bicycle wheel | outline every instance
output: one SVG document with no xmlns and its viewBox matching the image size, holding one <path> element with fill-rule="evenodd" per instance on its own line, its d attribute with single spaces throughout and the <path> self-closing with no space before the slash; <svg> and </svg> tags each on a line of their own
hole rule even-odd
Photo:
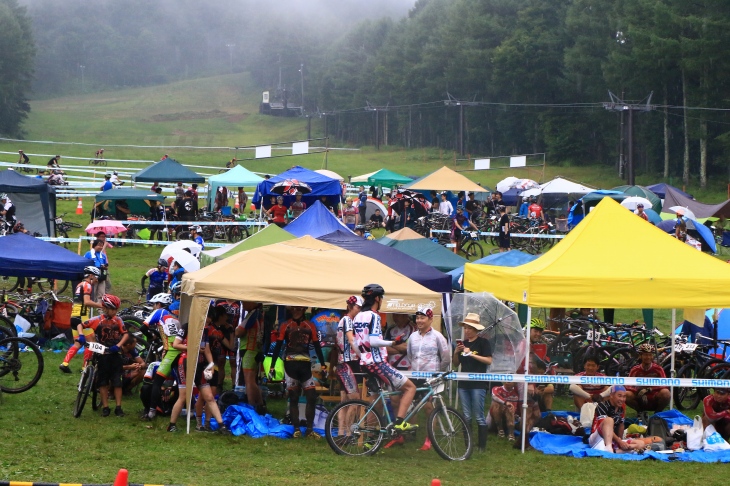
<svg viewBox="0 0 730 486">
<path fill-rule="evenodd" d="M 93 411 L 98 411 L 101 407 L 101 396 L 100 391 L 98 385 L 98 376 L 95 375 L 94 378 L 95 378 L 91 388 L 91 403 Z"/>
<path fill-rule="evenodd" d="M 605 362 L 605 366 L 604 371 L 607 376 L 627 376 L 631 369 L 638 359 L 638 353 L 630 348 L 625 349 L 617 349 L 611 354 Z"/>
<path fill-rule="evenodd" d="M 11 394 L 19 393 L 29 390 L 38 382 L 43 372 L 44 362 L 40 349 L 28 339 L 16 337 L 0 340 L 0 391 Z"/>
<path fill-rule="evenodd" d="M 95 367 L 89 363 L 84 369 L 78 385 L 78 390 L 74 408 L 73 416 L 78 419 L 82 412 L 92 387 L 95 376 Z"/>
<path fill-rule="evenodd" d="M 694 387 L 676 387 L 674 390 L 674 399 L 675 407 L 679 410 L 694 410 L 698 405 L 700 401 L 700 396 L 699 389 Z M 693 379 L 697 378 L 698 368 L 694 363 L 689 363 L 680 368 L 676 375 L 676 378 L 686 378 Z"/>
<path fill-rule="evenodd" d="M 466 256 L 467 260 L 474 261 L 483 258 L 484 254 L 483 249 L 479 243 L 475 241 L 470 241 L 464 246 L 463 250 Z"/>
<path fill-rule="evenodd" d="M 464 417 L 456 410 L 450 407 L 440 407 L 433 410 L 428 420 L 427 427 L 428 435 L 435 450 L 443 459 L 457 461 L 467 460 L 471 456 L 473 449 L 473 445 L 470 431 L 467 423 Z"/>
<path fill-rule="evenodd" d="M 135 317 L 124 317 L 123 321 L 126 328 L 129 333 L 136 338 L 136 344 L 135 348 L 140 356 L 145 356 L 147 353 L 147 349 L 149 346 L 148 339 L 142 331 L 144 325 L 143 321 Z"/>
<path fill-rule="evenodd" d="M 325 425 L 325 435 L 328 443 L 335 453 L 340 455 L 357 456 L 365 456 L 375 454 L 382 445 L 385 439 L 384 420 L 375 410 L 370 408 L 372 405 L 364 401 L 356 400 L 342 403 L 336 406 L 328 416 Z"/>
<path fill-rule="evenodd" d="M 4 339 L 10 337 L 17 337 L 17 330 L 12 322 L 8 319 L 0 315 L 0 339 Z"/>
<path fill-rule="evenodd" d="M 21 284 L 22 277 L 14 277 L 0 276 L 0 292 L 2 291 L 7 292 L 11 292 L 17 289 Z"/>
</svg>

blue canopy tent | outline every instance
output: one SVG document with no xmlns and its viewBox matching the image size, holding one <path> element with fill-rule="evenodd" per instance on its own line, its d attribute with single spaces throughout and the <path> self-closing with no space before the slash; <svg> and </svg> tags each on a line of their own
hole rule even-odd
<svg viewBox="0 0 730 486">
<path fill-rule="evenodd" d="M 279 195 L 271 191 L 276 183 L 294 179 L 300 182 L 306 183 L 311 188 L 311 192 L 303 195 L 302 200 L 306 203 L 308 207 L 311 207 L 315 201 L 321 201 L 323 197 L 326 198 L 326 205 L 336 207 L 340 201 L 342 193 L 342 188 L 339 181 L 299 166 L 295 166 L 290 169 L 258 184 L 254 195 L 252 201 L 256 208 L 261 208 L 262 204 L 266 208 L 270 207 L 269 197 Z M 284 195 L 284 202 L 287 208 L 296 196 Z"/>
<path fill-rule="evenodd" d="M 473 262 L 475 264 L 483 264 L 496 266 L 515 267 L 532 261 L 538 257 L 538 255 L 533 255 L 517 250 L 511 250 L 507 252 L 493 254 Z M 446 273 L 452 278 L 451 286 L 454 291 L 464 291 L 463 284 L 464 265 Z"/>
<path fill-rule="evenodd" d="M 670 188 L 684 196 L 690 199 L 694 199 L 693 196 L 675 187 L 665 183 L 657 183 L 659 184 L 650 185 L 645 188 L 656 194 L 660 199 L 664 200 L 668 188 Z"/>
<path fill-rule="evenodd" d="M 62 247 L 33 237 L 23 233 L 17 233 L 0 238 L 0 275 L 20 277 L 38 277 L 65 280 L 80 280 L 83 276 L 83 270 L 85 266 L 94 264 L 90 260 L 82 257 Z"/>
<path fill-rule="evenodd" d="M 301 237 L 307 235 L 317 238 L 335 231 L 343 231 L 355 236 L 349 229 L 319 201 L 315 201 L 313 205 L 307 209 L 298 217 L 284 228 L 288 232 L 297 237 Z"/>
<path fill-rule="evenodd" d="M 50 186 L 42 179 L 25 176 L 13 170 L 0 171 L 0 193 L 6 193 L 16 208 L 16 219 L 23 224 L 28 231 L 37 232 L 46 237 L 55 236 L 55 227 L 52 221 L 56 213 L 56 198 L 54 186 Z"/>
<path fill-rule="evenodd" d="M 317 238 L 320 240 L 338 246 L 342 248 L 376 260 L 393 269 L 431 290 L 442 293 L 451 292 L 451 285 L 449 276 L 428 265 L 417 260 L 395 249 L 360 237 L 350 232 L 341 229 Z"/>
<path fill-rule="evenodd" d="M 512 188 L 502 193 L 502 201 L 505 206 L 514 206 L 519 207 L 521 203 L 522 199 L 520 195 L 524 190 L 516 188 Z"/>
</svg>

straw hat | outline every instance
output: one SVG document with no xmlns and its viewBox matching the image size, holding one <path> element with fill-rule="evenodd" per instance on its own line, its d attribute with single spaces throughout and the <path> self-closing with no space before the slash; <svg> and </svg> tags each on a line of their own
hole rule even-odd
<svg viewBox="0 0 730 486">
<path fill-rule="evenodd" d="M 459 323 L 460 326 L 469 326 L 473 328 L 478 331 L 484 330 L 485 328 L 480 322 L 480 318 L 479 314 L 475 313 L 468 313 L 462 322 Z"/>
</svg>

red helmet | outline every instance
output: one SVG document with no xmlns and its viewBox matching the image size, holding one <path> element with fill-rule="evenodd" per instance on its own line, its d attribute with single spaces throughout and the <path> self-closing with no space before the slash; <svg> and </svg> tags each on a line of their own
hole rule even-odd
<svg viewBox="0 0 730 486">
<path fill-rule="evenodd" d="M 111 294 L 104 294 L 102 298 L 102 305 L 106 308 L 116 310 L 121 307 L 121 303 L 120 299 L 116 296 Z"/>
</svg>

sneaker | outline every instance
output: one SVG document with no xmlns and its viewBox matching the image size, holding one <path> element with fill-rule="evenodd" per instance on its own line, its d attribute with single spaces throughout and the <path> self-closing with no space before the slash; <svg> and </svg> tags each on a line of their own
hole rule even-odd
<svg viewBox="0 0 730 486">
<path fill-rule="evenodd" d="M 232 435 L 232 433 L 225 425 L 221 425 L 216 432 L 222 435 Z"/>
<path fill-rule="evenodd" d="M 147 419 L 149 420 L 153 420 L 156 416 L 157 412 L 155 409 L 150 409 L 147 415 Z"/>
<path fill-rule="evenodd" d="M 176 424 L 169 424 L 167 428 L 167 432 L 177 432 L 178 430 Z"/>
<path fill-rule="evenodd" d="M 120 417 L 124 417 L 125 415 L 125 413 L 123 411 L 121 406 L 117 406 L 114 412 L 115 416 Z"/>
<path fill-rule="evenodd" d="M 394 426 L 394 428 L 401 432 L 409 432 L 418 429 L 418 425 L 409 423 L 410 422 L 403 422 Z"/>
<path fill-rule="evenodd" d="M 306 438 L 320 439 L 323 437 L 322 436 L 313 430 L 308 430 L 305 435 Z"/>
<path fill-rule="evenodd" d="M 102 410 L 102 415 L 103 417 L 107 417 L 109 416 L 111 412 L 109 407 L 104 407 Z"/>
<path fill-rule="evenodd" d="M 398 436 L 387 443 L 383 448 L 388 449 L 396 445 L 403 445 L 405 441 L 404 437 L 402 436 Z"/>
<path fill-rule="evenodd" d="M 195 427 L 195 431 L 200 432 L 208 432 L 210 431 L 209 427 L 202 425 L 196 425 Z"/>
<path fill-rule="evenodd" d="M 59 365 L 59 369 L 64 373 L 69 374 L 73 372 L 70 369 L 70 368 L 67 363 L 61 363 L 63 364 Z"/>
<path fill-rule="evenodd" d="M 301 438 L 302 436 L 302 434 L 300 430 L 298 428 L 293 434 L 292 438 Z"/>
<path fill-rule="evenodd" d="M 508 435 L 508 441 L 513 442 L 515 441 L 515 436 L 513 434 L 509 434 L 511 435 Z"/>
<path fill-rule="evenodd" d="M 498 437 L 503 438 L 505 437 L 505 431 L 500 429 L 499 431 L 498 429 Z"/>
</svg>

